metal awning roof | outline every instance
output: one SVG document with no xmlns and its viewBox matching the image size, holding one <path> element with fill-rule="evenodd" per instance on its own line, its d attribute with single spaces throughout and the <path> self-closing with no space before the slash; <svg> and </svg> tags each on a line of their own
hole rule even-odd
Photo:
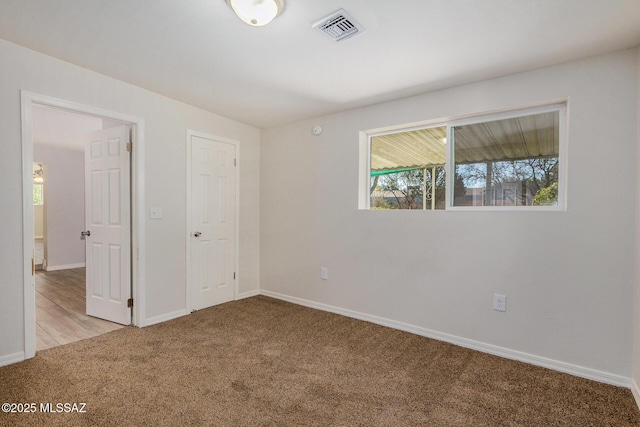
<svg viewBox="0 0 640 427">
<path fill-rule="evenodd" d="M 553 111 L 533 115 L 466 125 L 454 126 L 455 150 L 455 164 L 467 164 L 493 161 L 516 160 L 545 157 L 557 157 L 559 152 L 559 112 Z M 446 157 L 446 126 L 430 128 L 377 136 L 371 138 L 371 171 L 395 169 L 433 167 L 445 165 Z"/>
<path fill-rule="evenodd" d="M 428 167 L 445 164 L 446 156 L 446 126 L 437 127 L 377 136 L 371 138 L 371 170 L 402 169 L 407 168 Z"/>
</svg>

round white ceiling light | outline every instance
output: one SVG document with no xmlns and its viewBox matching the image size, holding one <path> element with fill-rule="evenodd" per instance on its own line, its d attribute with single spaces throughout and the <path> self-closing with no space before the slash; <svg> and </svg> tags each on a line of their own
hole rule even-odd
<svg viewBox="0 0 640 427">
<path fill-rule="evenodd" d="M 253 26 L 263 26 L 269 23 L 283 11 L 284 7 L 284 0 L 226 0 L 227 2 L 241 20 L 247 24 Z"/>
</svg>

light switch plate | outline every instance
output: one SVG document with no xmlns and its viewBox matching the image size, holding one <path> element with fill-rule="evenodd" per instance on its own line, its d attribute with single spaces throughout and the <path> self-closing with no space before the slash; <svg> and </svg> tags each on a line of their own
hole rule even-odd
<svg viewBox="0 0 640 427">
<path fill-rule="evenodd" d="M 161 219 L 162 217 L 162 208 L 158 207 L 150 207 L 150 218 L 153 219 Z"/>
</svg>

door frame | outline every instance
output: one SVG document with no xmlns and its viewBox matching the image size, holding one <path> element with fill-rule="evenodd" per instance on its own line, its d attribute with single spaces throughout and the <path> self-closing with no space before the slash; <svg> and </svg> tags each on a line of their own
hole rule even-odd
<svg viewBox="0 0 640 427">
<path fill-rule="evenodd" d="M 190 242 L 192 226 L 191 223 L 191 202 L 192 198 L 191 189 L 191 171 L 192 173 L 191 160 L 192 148 L 191 140 L 193 136 L 203 138 L 208 140 L 217 141 L 230 144 L 234 146 L 236 163 L 235 168 L 235 227 L 234 234 L 235 242 L 234 265 L 234 271 L 236 274 L 234 281 L 234 295 L 233 300 L 238 300 L 240 295 L 239 288 L 240 277 L 239 254 L 240 243 L 239 238 L 239 233 L 240 225 L 239 220 L 240 202 L 240 158 L 239 141 L 221 137 L 193 130 L 187 129 L 186 138 L 186 226 L 185 234 L 186 240 L 185 246 L 186 250 L 186 305 L 187 313 L 192 313 L 191 292 L 191 276 L 190 267 L 191 257 Z"/>
<path fill-rule="evenodd" d="M 32 177 L 33 161 L 33 126 L 32 109 L 34 104 L 63 109 L 71 112 L 124 122 L 132 126 L 131 188 L 131 252 L 132 296 L 135 302 L 132 312 L 132 323 L 137 326 L 143 326 L 146 312 L 145 295 L 145 231 L 144 202 L 144 119 L 134 116 L 87 105 L 21 90 L 21 116 L 23 173 L 22 180 L 23 204 L 23 259 L 24 263 L 23 278 L 24 300 L 24 348 L 25 360 L 34 357 L 36 352 L 36 319 L 35 296 L 35 278 L 32 268 L 34 249 Z"/>
</svg>

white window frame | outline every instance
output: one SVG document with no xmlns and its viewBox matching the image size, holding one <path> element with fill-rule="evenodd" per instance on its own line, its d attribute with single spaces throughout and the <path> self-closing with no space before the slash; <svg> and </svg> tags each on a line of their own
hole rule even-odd
<svg viewBox="0 0 640 427">
<path fill-rule="evenodd" d="M 362 210 L 368 210 L 380 212 L 385 210 L 370 209 L 371 139 L 376 136 L 405 132 L 430 128 L 446 126 L 447 141 L 445 170 L 446 176 L 445 203 L 445 211 L 538 211 L 567 211 L 567 169 L 568 165 L 567 134 L 567 121 L 568 99 L 537 105 L 451 118 L 452 119 L 427 121 L 416 124 L 402 125 L 365 131 L 359 133 L 360 171 L 358 208 Z M 452 137 L 453 127 L 514 118 L 556 111 L 559 113 L 559 141 L 558 164 L 558 203 L 553 206 L 453 206 L 453 194 L 455 182 L 455 165 L 451 164 L 454 158 L 455 142 Z"/>
</svg>

